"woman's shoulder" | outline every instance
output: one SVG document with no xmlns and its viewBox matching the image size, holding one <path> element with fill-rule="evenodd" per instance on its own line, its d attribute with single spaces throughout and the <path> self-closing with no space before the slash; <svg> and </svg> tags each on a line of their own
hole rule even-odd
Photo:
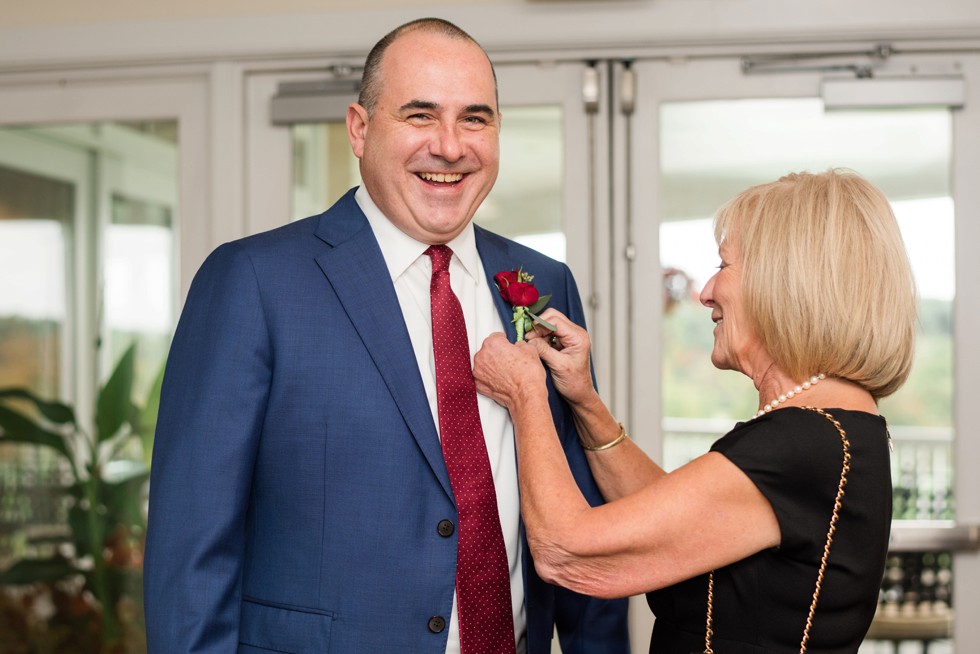
<svg viewBox="0 0 980 654">
<path fill-rule="evenodd" d="M 850 425 L 855 429 L 886 429 L 886 422 L 883 416 L 865 411 L 835 407 L 826 408 L 804 407 L 784 407 L 747 420 L 738 422 L 721 440 L 732 437 L 737 439 L 752 435 L 764 435 L 787 429 L 800 430 L 815 430 L 828 423 L 832 424 L 836 421 L 843 425 Z"/>
<path fill-rule="evenodd" d="M 786 407 L 737 424 L 726 434 L 712 445 L 711 451 L 719 452 L 729 457 L 763 457 L 768 460 L 799 459 L 804 465 L 810 457 L 819 456 L 820 451 L 840 452 L 842 438 L 848 438 L 849 444 L 856 436 L 860 446 L 887 450 L 888 433 L 885 419 L 880 415 L 861 411 L 837 408 L 826 408 L 819 411 L 800 407 Z M 826 448 L 814 446 L 824 444 Z"/>
</svg>

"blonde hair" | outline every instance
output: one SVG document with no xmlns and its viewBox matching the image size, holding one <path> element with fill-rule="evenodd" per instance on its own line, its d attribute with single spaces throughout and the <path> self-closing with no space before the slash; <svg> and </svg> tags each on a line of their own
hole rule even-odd
<svg viewBox="0 0 980 654">
<path fill-rule="evenodd" d="M 821 372 L 859 384 L 877 400 L 893 393 L 906 381 L 912 364 L 917 314 L 917 298 L 912 272 L 896 219 L 884 194 L 861 176 L 846 169 L 832 169 L 821 174 L 793 173 L 774 182 L 749 188 L 723 206 L 715 217 L 715 237 L 719 244 L 728 240 L 741 255 L 742 289 L 746 312 L 775 363 L 796 380 Z"/>
</svg>

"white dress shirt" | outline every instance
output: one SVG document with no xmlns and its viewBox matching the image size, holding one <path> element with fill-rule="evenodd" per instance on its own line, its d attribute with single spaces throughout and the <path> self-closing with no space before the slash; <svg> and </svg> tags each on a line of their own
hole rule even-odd
<svg viewBox="0 0 980 654">
<path fill-rule="evenodd" d="M 396 227 L 383 215 L 362 185 L 356 192 L 355 198 L 370 224 L 386 262 L 409 334 L 437 432 L 439 428 L 430 304 L 431 259 L 424 253 L 428 245 L 415 240 Z M 515 634 L 518 654 L 526 651 L 525 593 L 524 589 L 519 528 L 520 511 L 513 427 L 508 411 L 486 396 L 478 394 L 478 406 L 496 492 L 497 503 L 510 572 Z M 489 333 L 505 331 L 496 307 L 476 246 L 473 225 L 469 224 L 460 235 L 447 244 L 454 253 L 450 263 L 450 284 L 460 302 L 468 334 L 471 359 Z M 455 594 L 448 636 L 447 654 L 458 654 L 460 650 Z"/>
</svg>

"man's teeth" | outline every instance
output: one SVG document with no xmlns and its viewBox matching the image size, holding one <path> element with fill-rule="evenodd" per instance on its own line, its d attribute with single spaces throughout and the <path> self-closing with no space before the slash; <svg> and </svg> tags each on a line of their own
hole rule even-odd
<svg viewBox="0 0 980 654">
<path fill-rule="evenodd" d="M 441 173 L 420 173 L 419 175 L 423 180 L 444 183 L 446 182 L 453 183 L 460 181 L 464 176 L 460 173 L 445 174 Z"/>
</svg>

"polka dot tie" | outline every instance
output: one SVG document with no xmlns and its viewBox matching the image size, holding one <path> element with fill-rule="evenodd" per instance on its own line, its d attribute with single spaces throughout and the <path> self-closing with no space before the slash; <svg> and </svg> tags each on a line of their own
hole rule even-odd
<svg viewBox="0 0 980 654">
<path fill-rule="evenodd" d="M 458 299 L 451 289 L 449 267 L 452 250 L 443 244 L 428 248 L 426 254 L 431 258 L 433 271 L 430 285 L 433 340 L 435 358 L 438 413 L 443 452 L 458 511 L 458 554 L 456 578 L 457 606 L 462 654 L 514 654 L 515 644 L 508 563 L 500 523 L 493 480 L 479 414 L 465 322 Z"/>
</svg>

